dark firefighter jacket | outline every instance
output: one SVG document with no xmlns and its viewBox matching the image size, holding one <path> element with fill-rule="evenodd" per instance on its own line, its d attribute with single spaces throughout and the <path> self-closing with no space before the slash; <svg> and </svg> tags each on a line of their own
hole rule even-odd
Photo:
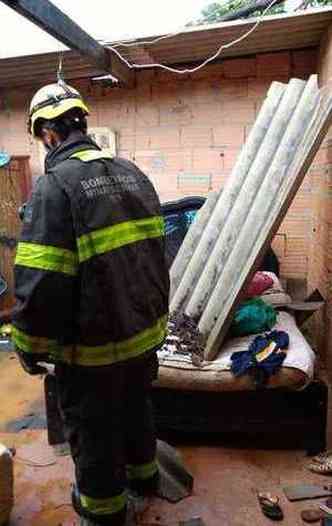
<svg viewBox="0 0 332 526">
<path fill-rule="evenodd" d="M 169 278 L 164 257 L 164 226 L 158 198 L 151 182 L 135 165 L 124 159 L 114 158 L 102 151 L 85 135 L 75 132 L 70 138 L 46 157 L 46 176 L 39 179 L 32 197 L 25 210 L 24 223 L 15 263 L 16 297 L 17 301 L 13 327 L 13 339 L 18 350 L 29 353 L 47 353 L 56 361 L 85 366 L 104 366 L 137 357 L 160 346 L 165 339 L 168 309 Z"/>
</svg>

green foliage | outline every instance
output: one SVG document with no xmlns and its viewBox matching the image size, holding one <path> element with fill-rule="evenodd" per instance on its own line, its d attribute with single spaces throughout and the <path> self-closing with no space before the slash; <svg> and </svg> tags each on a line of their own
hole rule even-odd
<svg viewBox="0 0 332 526">
<path fill-rule="evenodd" d="M 225 15 L 242 8 L 248 6 L 248 0 L 232 0 L 228 1 L 224 1 L 214 2 L 208 5 L 201 13 L 201 17 L 197 20 L 190 23 L 189 25 L 210 24 L 219 22 L 221 18 Z M 332 0 L 303 0 L 302 8 L 325 6 L 332 6 Z M 284 2 L 271 8 L 266 14 L 269 15 L 284 13 L 286 12 Z M 262 13 L 258 11 L 248 16 L 252 17 Z"/>
<path fill-rule="evenodd" d="M 308 2 L 306 2 L 306 7 L 324 7 L 331 6 L 332 8 L 332 0 L 308 0 Z"/>
</svg>

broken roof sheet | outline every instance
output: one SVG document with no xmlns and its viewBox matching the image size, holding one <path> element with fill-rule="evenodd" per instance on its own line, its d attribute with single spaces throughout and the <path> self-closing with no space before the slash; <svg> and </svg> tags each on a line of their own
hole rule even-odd
<svg viewBox="0 0 332 526">
<path fill-rule="evenodd" d="M 332 97 L 329 86 L 318 90 L 317 77 L 313 76 L 306 82 L 292 78 L 287 85 L 273 83 L 249 136 L 239 156 L 225 187 L 219 197 L 201 235 L 197 236 L 197 246 L 193 247 L 184 241 L 192 256 L 184 272 L 180 269 L 176 257 L 171 269 L 172 293 L 171 312 L 183 311 L 197 322 L 199 330 L 207 340 L 204 358 L 212 359 L 216 356 L 226 335 L 235 310 L 242 298 L 241 294 L 248 283 L 281 223 L 332 121 Z M 188 231 L 196 228 L 195 221 Z M 201 218 L 199 223 L 205 223 Z"/>
</svg>

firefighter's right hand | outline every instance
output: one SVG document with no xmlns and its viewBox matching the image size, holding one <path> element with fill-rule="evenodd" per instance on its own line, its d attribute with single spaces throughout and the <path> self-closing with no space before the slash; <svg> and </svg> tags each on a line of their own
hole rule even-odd
<svg viewBox="0 0 332 526">
<path fill-rule="evenodd" d="M 35 355 L 20 351 L 16 349 L 16 354 L 21 365 L 25 372 L 31 375 L 42 375 L 48 372 L 46 368 L 39 365 L 38 362 L 43 360 L 43 355 Z M 44 359 L 47 361 L 47 358 Z"/>
</svg>

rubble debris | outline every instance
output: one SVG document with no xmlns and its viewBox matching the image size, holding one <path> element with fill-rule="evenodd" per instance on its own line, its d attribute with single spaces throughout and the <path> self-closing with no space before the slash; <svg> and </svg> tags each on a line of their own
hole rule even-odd
<svg viewBox="0 0 332 526">
<path fill-rule="evenodd" d="M 190 355 L 193 365 L 200 367 L 204 359 L 204 354 L 205 340 L 202 334 L 199 332 L 197 324 L 194 319 L 182 312 L 176 311 L 170 316 L 169 325 L 169 334 L 166 340 L 166 346 L 175 346 L 174 354 Z"/>
</svg>

